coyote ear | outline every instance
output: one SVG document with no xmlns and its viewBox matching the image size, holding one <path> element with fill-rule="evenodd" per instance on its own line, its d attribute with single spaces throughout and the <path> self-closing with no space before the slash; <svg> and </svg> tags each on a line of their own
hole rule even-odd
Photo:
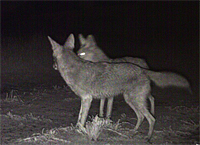
<svg viewBox="0 0 200 145">
<path fill-rule="evenodd" d="M 64 49 L 65 48 L 73 49 L 75 47 L 74 43 L 75 45 L 75 39 L 73 34 L 70 34 L 66 41 L 64 45 Z"/>
<path fill-rule="evenodd" d="M 55 49 L 60 47 L 60 45 L 49 36 L 48 37 L 48 38 L 52 46 L 52 49 L 55 50 Z"/>
<path fill-rule="evenodd" d="M 82 34 L 79 34 L 79 40 L 81 45 L 84 45 L 86 42 L 86 40 Z"/>
<path fill-rule="evenodd" d="M 87 39 L 89 42 L 91 46 L 96 45 L 96 43 L 95 39 L 93 35 L 89 35 L 88 34 Z"/>
</svg>

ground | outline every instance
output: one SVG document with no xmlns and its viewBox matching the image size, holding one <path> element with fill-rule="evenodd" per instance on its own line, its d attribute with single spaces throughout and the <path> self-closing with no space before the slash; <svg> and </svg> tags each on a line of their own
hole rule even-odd
<svg viewBox="0 0 200 145">
<path fill-rule="evenodd" d="M 192 95 L 186 90 L 174 88 L 161 89 L 153 85 L 152 88 L 152 93 L 156 99 L 155 116 L 156 120 L 154 132 L 150 142 L 148 142 L 144 139 L 148 131 L 148 123 L 145 119 L 137 133 L 132 131 L 136 123 L 137 119 L 134 112 L 125 102 L 122 96 L 117 96 L 114 102 L 112 116 L 112 122 L 110 127 L 105 127 L 100 134 L 97 141 L 89 140 L 88 136 L 79 133 L 75 127 L 80 107 L 80 98 L 73 93 L 67 85 L 56 85 L 37 83 L 32 83 L 27 83 L 11 85 L 8 85 L 2 89 L 1 96 L 1 143 L 4 144 L 70 144 L 105 144 L 109 145 L 114 144 L 192 144 L 199 143 L 199 104 L 198 100 L 191 99 Z M 87 121 L 91 121 L 92 117 L 98 114 L 99 108 L 99 100 L 93 100 Z"/>
</svg>

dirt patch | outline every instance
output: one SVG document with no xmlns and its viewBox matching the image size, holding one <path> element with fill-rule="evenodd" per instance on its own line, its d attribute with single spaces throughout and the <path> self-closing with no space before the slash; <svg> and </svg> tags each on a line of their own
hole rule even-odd
<svg viewBox="0 0 200 145">
<path fill-rule="evenodd" d="M 174 101 L 169 103 L 168 99 L 160 99 L 160 103 L 156 102 L 156 114 L 156 120 L 155 129 L 150 143 L 145 140 L 148 130 L 148 123 L 145 119 L 137 133 L 132 131 L 136 123 L 137 119 L 135 114 L 125 102 L 121 96 L 117 97 L 114 102 L 112 117 L 113 122 L 112 125 L 120 124 L 120 126 L 113 128 L 108 127 L 103 129 L 98 138 L 97 141 L 93 141 L 89 140 L 88 136 L 80 133 L 74 126 L 75 126 L 77 120 L 80 107 L 80 99 L 66 86 L 54 86 L 48 87 L 43 85 L 28 88 L 20 87 L 12 88 L 10 92 L 2 92 L 1 105 L 1 140 L 2 144 L 134 144 L 151 144 L 149 143 L 158 144 L 168 143 L 185 144 L 190 144 L 199 143 L 199 107 L 198 102 L 190 102 L 182 100 L 175 102 Z M 89 116 L 87 120 L 91 121 L 91 116 L 97 115 L 99 110 L 99 100 L 94 100 L 90 109 Z"/>
</svg>

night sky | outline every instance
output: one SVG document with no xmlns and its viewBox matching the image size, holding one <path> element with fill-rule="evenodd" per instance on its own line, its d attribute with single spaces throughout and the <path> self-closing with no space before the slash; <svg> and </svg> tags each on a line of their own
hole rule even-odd
<svg viewBox="0 0 200 145">
<path fill-rule="evenodd" d="M 140 57 L 145 59 L 152 70 L 167 70 L 177 72 L 187 77 L 193 87 L 198 87 L 199 61 L 199 6 L 198 2 L 121 2 L 32 2 L 1 2 L 1 64 L 2 80 L 7 81 L 4 76 L 11 74 L 26 74 L 28 82 L 28 75 L 38 74 L 42 74 L 50 77 L 59 74 L 52 67 L 53 62 L 52 57 L 52 50 L 47 38 L 48 35 L 62 45 L 71 32 L 74 34 L 76 39 L 76 52 L 79 47 L 78 34 L 82 33 L 85 37 L 90 34 L 93 34 L 98 44 L 109 57 L 113 58 L 127 56 Z M 19 77 L 18 82 L 21 82 Z"/>
</svg>

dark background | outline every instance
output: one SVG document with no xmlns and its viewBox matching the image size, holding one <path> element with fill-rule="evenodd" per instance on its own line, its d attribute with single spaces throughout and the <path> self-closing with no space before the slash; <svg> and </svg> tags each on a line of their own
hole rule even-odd
<svg viewBox="0 0 200 145">
<path fill-rule="evenodd" d="M 76 36 L 76 52 L 79 48 L 78 35 L 81 32 L 85 37 L 90 34 L 94 35 L 98 44 L 110 58 L 126 56 L 140 57 L 146 59 L 149 65 L 152 70 L 167 70 L 179 73 L 186 77 L 190 82 L 195 93 L 198 93 L 199 83 L 199 2 L 107 2 L 43 2 L 33 2 L 1 2 L 1 66 L 2 88 L 9 84 L 15 84 L 19 85 L 26 82 L 53 84 L 65 84 L 57 71 L 53 70 L 52 50 L 47 38 L 48 35 L 62 45 L 71 32 Z"/>
</svg>

